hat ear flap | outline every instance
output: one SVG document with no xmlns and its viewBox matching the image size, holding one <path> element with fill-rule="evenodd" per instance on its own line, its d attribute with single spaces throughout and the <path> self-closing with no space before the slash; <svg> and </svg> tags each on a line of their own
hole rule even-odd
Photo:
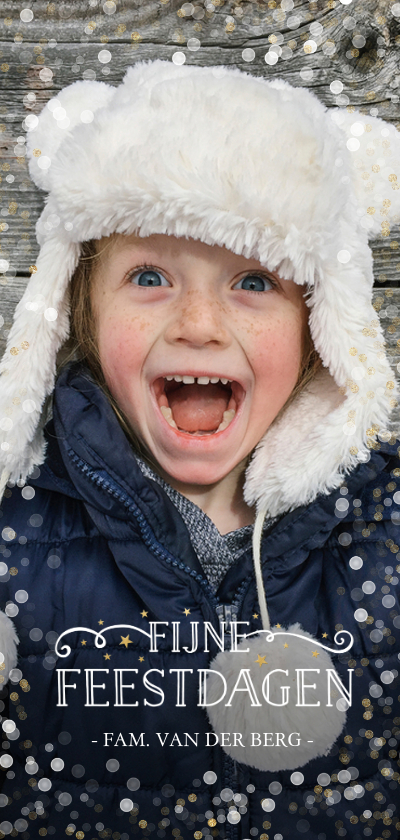
<svg viewBox="0 0 400 840">
<path fill-rule="evenodd" d="M 55 97 L 48 102 L 38 117 L 32 114 L 25 118 L 25 124 L 28 130 L 27 147 L 30 174 L 32 179 L 37 186 L 47 191 L 51 190 L 51 164 L 61 144 L 77 125 L 92 122 L 95 112 L 109 104 L 115 92 L 115 88 L 102 82 L 88 81 L 77 81 L 64 89 Z"/>
<path fill-rule="evenodd" d="M 37 272 L 32 275 L 24 294 L 15 310 L 14 321 L 8 336 L 6 349 L 0 364 L 1 381 L 0 398 L 0 497 L 8 479 L 15 481 L 30 474 L 35 466 L 43 462 L 45 455 L 45 445 L 42 428 L 45 418 L 42 414 L 46 398 L 53 392 L 55 380 L 57 352 L 69 334 L 69 311 L 68 286 L 79 259 L 80 245 L 50 237 L 42 246 L 37 261 Z"/>
<path fill-rule="evenodd" d="M 381 119 L 356 112 L 350 113 L 343 109 L 335 109 L 330 112 L 331 119 L 344 131 L 347 138 L 346 145 L 353 163 L 353 185 L 360 209 L 360 224 L 366 231 L 370 239 L 380 235 L 389 237 L 391 225 L 400 222 L 400 134 L 393 125 Z"/>
</svg>

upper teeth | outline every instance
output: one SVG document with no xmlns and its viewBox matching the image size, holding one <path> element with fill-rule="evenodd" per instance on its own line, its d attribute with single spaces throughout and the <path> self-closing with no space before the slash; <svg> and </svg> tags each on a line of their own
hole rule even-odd
<svg viewBox="0 0 400 840">
<path fill-rule="evenodd" d="M 196 382 L 200 385 L 217 384 L 220 380 L 223 385 L 225 385 L 233 381 L 226 378 L 201 376 L 199 377 L 194 377 L 190 375 L 169 375 L 164 378 L 168 381 L 172 381 L 173 380 L 179 383 L 182 382 L 185 384 L 193 384 Z"/>
</svg>

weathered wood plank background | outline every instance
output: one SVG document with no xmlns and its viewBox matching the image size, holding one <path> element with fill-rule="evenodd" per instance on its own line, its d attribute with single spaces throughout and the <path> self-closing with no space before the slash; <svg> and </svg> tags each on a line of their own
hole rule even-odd
<svg viewBox="0 0 400 840">
<path fill-rule="evenodd" d="M 24 156 L 25 116 L 39 112 L 45 103 L 67 84 L 79 78 L 99 79 L 118 85 L 127 67 L 138 60 L 159 58 L 199 65 L 220 64 L 239 67 L 260 76 L 284 78 L 294 85 L 310 87 L 327 106 L 339 106 L 382 117 L 400 127 L 400 3 L 389 0 L 252 0 L 194 0 L 193 4 L 171 0 L 101 0 L 0 0 L 0 242 L 0 268 L 9 267 L 0 274 L 0 313 L 4 321 L 0 334 L 1 351 L 11 324 L 13 310 L 22 293 L 38 251 L 33 228 L 43 205 L 43 197 L 30 181 Z M 375 306 L 384 326 L 390 355 L 396 365 L 400 360 L 400 316 L 400 228 L 393 229 L 386 238 L 373 242 L 375 277 Z"/>
</svg>

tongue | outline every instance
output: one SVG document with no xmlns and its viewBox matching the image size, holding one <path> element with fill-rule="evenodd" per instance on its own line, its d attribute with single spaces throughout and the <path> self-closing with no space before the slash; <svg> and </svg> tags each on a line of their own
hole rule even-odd
<svg viewBox="0 0 400 840">
<path fill-rule="evenodd" d="M 223 418 L 223 413 L 227 408 L 229 397 L 228 392 L 217 384 L 201 385 L 193 384 L 184 386 L 168 393 L 168 399 L 175 422 L 179 428 L 187 432 L 204 431 L 211 431 L 217 429 Z"/>
</svg>

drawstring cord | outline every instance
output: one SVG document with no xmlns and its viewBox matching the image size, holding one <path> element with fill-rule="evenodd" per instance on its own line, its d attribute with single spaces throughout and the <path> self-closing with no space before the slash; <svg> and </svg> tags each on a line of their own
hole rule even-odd
<svg viewBox="0 0 400 840">
<path fill-rule="evenodd" d="M 261 545 L 263 526 L 267 511 L 261 510 L 256 517 L 253 533 L 252 544 L 253 542 L 253 558 L 256 581 L 258 598 L 260 608 L 262 624 L 264 630 L 270 630 L 270 621 L 268 612 L 264 585 L 261 566 Z"/>
</svg>

